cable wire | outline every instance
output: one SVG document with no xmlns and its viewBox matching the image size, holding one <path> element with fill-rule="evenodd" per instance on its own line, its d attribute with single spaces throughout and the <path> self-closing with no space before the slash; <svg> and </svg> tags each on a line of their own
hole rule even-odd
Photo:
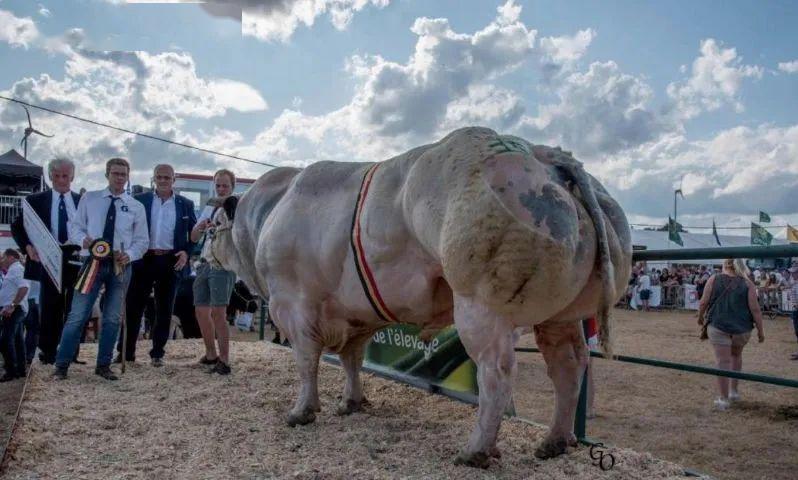
<svg viewBox="0 0 798 480">
<path fill-rule="evenodd" d="M 7 97 L 0 95 L 0 99 L 16 103 L 47 112 L 67 117 L 76 120 L 126 133 L 174 145 L 192 149 L 209 154 L 226 157 L 251 163 L 276 168 L 279 166 L 266 162 L 257 161 L 237 156 L 175 141 L 127 129 L 104 123 L 81 117 L 40 106 L 16 99 Z"/>
</svg>

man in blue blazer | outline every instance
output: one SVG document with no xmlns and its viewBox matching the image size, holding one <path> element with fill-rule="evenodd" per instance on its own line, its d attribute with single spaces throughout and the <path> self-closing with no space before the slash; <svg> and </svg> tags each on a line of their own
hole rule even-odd
<svg viewBox="0 0 798 480">
<path fill-rule="evenodd" d="M 196 218 L 193 201 L 174 192 L 175 176 L 173 166 L 159 163 L 154 169 L 153 178 L 156 190 L 136 195 L 133 197 L 144 205 L 150 237 L 149 249 L 141 260 L 133 262 L 132 275 L 126 298 L 126 318 L 127 340 L 125 356 L 127 361 L 135 361 L 136 343 L 145 306 L 154 288 L 156 319 L 151 332 L 152 344 L 150 355 L 152 365 L 158 367 L 163 366 L 164 349 L 169 337 L 173 309 L 179 280 L 190 273 L 189 257 L 194 246 L 190 238 L 190 233 L 196 223 Z M 119 354 L 115 360 L 120 363 L 124 335 L 120 335 L 117 347 Z"/>
<path fill-rule="evenodd" d="M 72 295 L 79 267 L 68 262 L 79 247 L 68 244 L 68 223 L 74 218 L 80 197 L 77 193 L 71 191 L 71 184 L 74 178 L 75 167 L 73 161 L 63 158 L 58 158 L 51 161 L 48 166 L 48 175 L 53 189 L 30 195 L 26 198 L 31 207 L 61 246 L 64 253 L 63 257 L 61 285 L 62 289 L 60 293 L 41 264 L 36 248 L 32 244 L 24 227 L 22 212 L 11 225 L 13 238 L 27 258 L 25 265 L 25 279 L 39 281 L 41 286 L 39 302 L 41 306 L 39 337 L 38 345 L 40 349 L 39 360 L 46 365 L 54 363 L 57 349 L 66 317 L 70 310 Z"/>
</svg>

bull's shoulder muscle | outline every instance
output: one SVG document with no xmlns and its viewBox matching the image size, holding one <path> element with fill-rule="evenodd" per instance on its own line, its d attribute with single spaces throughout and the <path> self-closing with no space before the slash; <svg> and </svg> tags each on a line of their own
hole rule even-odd
<svg viewBox="0 0 798 480">
<path fill-rule="evenodd" d="M 278 167 L 264 174 L 255 182 L 241 199 L 238 208 L 238 217 L 246 217 L 253 232 L 258 232 L 265 219 L 285 194 L 296 176 L 300 173 L 303 169 L 288 167 Z"/>
</svg>

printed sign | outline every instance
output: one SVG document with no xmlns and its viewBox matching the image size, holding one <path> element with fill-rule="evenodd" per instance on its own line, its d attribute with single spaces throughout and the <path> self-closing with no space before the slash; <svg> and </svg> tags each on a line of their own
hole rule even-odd
<svg viewBox="0 0 798 480">
<path fill-rule="evenodd" d="M 422 341 L 418 335 L 421 328 L 407 325 L 393 325 L 376 332 L 367 348 L 365 356 L 365 361 L 405 374 L 420 378 L 431 383 L 450 390 L 478 394 L 478 389 L 476 377 L 477 368 L 466 352 L 464 347 L 460 341 L 455 328 L 451 326 L 442 330 L 428 342 Z"/>
<path fill-rule="evenodd" d="M 42 265 L 50 277 L 59 292 L 61 292 L 62 268 L 63 253 L 60 246 L 51 233 L 38 216 L 29 204 L 26 199 L 22 199 L 23 217 L 23 224 L 26 232 L 31 242 L 39 255 Z"/>
</svg>

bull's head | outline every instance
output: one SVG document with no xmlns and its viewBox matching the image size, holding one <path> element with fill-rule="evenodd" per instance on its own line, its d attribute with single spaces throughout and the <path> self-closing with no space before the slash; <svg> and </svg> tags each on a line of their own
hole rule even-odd
<svg viewBox="0 0 798 480">
<path fill-rule="evenodd" d="M 207 231 L 206 246 L 203 250 L 202 255 L 206 261 L 213 262 L 220 264 L 224 269 L 232 271 L 238 271 L 238 258 L 235 245 L 233 241 L 232 231 L 236 208 L 238 203 L 238 197 L 234 196 L 230 196 L 224 200 L 221 208 L 217 209 L 212 219 L 212 225 Z"/>
</svg>

